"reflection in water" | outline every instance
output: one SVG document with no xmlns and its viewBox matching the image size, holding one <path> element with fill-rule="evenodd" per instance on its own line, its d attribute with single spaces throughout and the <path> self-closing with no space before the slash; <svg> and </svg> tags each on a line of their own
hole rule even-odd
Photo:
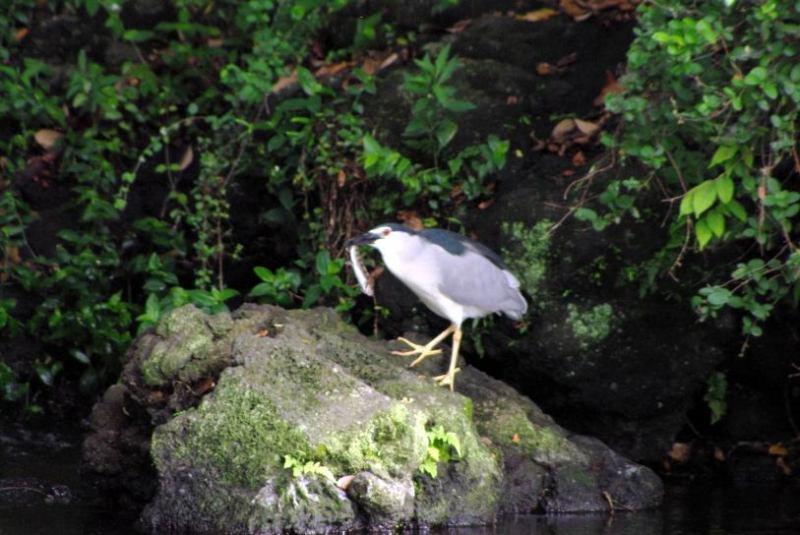
<svg viewBox="0 0 800 535">
<path fill-rule="evenodd" d="M 438 530 L 434 532 L 438 535 L 639 535 L 662 534 L 662 515 L 660 511 L 647 511 L 634 513 L 618 514 L 612 516 L 595 514 L 577 515 L 556 515 L 548 516 L 536 515 L 520 516 L 512 519 L 508 519 L 491 528 L 467 528 Z"/>
<path fill-rule="evenodd" d="M 606 515 L 581 515 L 525 516 L 507 520 L 491 528 L 469 528 L 438 530 L 436 535 L 695 535 L 800 535 L 800 481 L 765 484 L 756 482 L 731 484 L 707 482 L 667 482 L 664 506 L 657 510 Z"/>
<path fill-rule="evenodd" d="M 496 526 L 481 528 L 451 528 L 432 531 L 436 535 L 766 535 L 800 534 L 800 481 L 769 484 L 739 484 L 667 482 L 664 506 L 657 510 L 606 515 L 531 515 L 505 519 Z M 16 493 L 17 502 L 8 500 L 9 493 L 0 492 L 0 535 L 131 535 L 136 532 L 115 510 L 90 505 L 80 497 L 81 480 L 78 471 L 80 434 L 74 429 L 62 433 L 13 427 L 0 430 L 0 483 L 29 486 L 33 499 L 27 500 L 25 493 Z M 51 493 L 54 486 L 70 489 L 74 495 L 70 504 L 56 499 L 47 504 L 35 494 Z"/>
</svg>

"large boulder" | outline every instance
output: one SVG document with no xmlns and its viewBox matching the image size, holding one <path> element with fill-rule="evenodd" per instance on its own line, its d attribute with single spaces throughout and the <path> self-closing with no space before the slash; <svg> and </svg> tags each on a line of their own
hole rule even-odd
<svg viewBox="0 0 800 535">
<path fill-rule="evenodd" d="M 143 512 L 141 523 L 151 532 L 230 533 L 314 533 L 337 529 L 486 524 L 506 512 L 570 512 L 644 508 L 659 505 L 663 487 L 653 471 L 625 460 L 595 439 L 572 434 L 557 425 L 534 404 L 509 387 L 466 365 L 458 375 L 455 393 L 435 385 L 431 379 L 447 359 L 430 359 L 417 370 L 406 369 L 406 359 L 390 355 L 388 344 L 365 338 L 327 309 L 289 311 L 269 306 L 245 306 L 230 316 L 213 319 L 188 306 L 171 312 L 152 333 L 142 336 L 132 348 L 122 381 L 95 409 L 95 415 L 115 411 L 147 415 L 153 426 L 149 449 L 155 469 L 158 490 Z M 92 456 L 116 447 L 103 428 L 98 428 L 86 439 L 85 467 L 107 467 Z M 120 481 L 139 476 L 122 471 L 115 478 Z M 166 360 L 165 348 L 182 357 Z M 215 337 L 210 345 L 199 340 L 211 334 Z M 118 426 L 126 419 L 104 417 Z M 119 403 L 120 388 L 125 390 L 124 403 Z M 197 358 L 185 358 L 189 347 Z M 166 361 L 184 364 L 164 366 Z"/>
</svg>

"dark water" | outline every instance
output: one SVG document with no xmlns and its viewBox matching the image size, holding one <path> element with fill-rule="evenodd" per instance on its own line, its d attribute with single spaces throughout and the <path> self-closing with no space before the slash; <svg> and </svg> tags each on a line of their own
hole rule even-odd
<svg viewBox="0 0 800 535">
<path fill-rule="evenodd" d="M 432 532 L 438 534 L 471 535 L 745 535 L 800 534 L 800 483 L 738 484 L 668 482 L 664 506 L 658 510 L 610 515 L 523 516 L 504 520 L 495 527 L 443 529 Z M 132 527 L 121 520 L 117 511 L 94 505 L 81 494 L 81 478 L 78 472 L 80 433 L 74 429 L 39 431 L 13 426 L 4 426 L 0 431 L 0 535 L 126 535 L 136 533 Z"/>
</svg>

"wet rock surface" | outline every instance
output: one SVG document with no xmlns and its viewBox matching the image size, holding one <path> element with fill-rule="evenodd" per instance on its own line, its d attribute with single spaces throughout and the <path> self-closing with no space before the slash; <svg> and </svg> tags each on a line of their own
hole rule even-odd
<svg viewBox="0 0 800 535">
<path fill-rule="evenodd" d="M 163 324 L 186 325 L 186 318 L 200 319 L 191 305 L 170 313 L 153 333 L 141 337 L 131 351 L 122 384 L 112 387 L 92 414 L 93 432 L 86 440 L 84 450 L 85 469 L 106 475 L 116 472 L 118 481 L 146 478 L 133 465 L 121 466 L 118 461 L 129 453 L 129 442 L 108 440 L 112 428 L 114 436 L 141 435 L 133 421 L 110 416 L 121 399 L 124 413 L 146 415 L 154 427 L 149 442 L 157 490 L 142 514 L 141 523 L 150 532 L 237 533 L 277 533 L 287 530 L 306 533 L 335 529 L 488 524 L 504 512 L 556 512 L 607 511 L 611 508 L 638 509 L 659 505 L 662 493 L 661 481 L 651 470 L 623 459 L 597 440 L 570 434 L 515 390 L 466 365 L 458 375 L 455 394 L 430 381 L 447 359 L 430 359 L 418 369 L 406 369 L 406 360 L 389 354 L 390 345 L 364 338 L 327 309 L 292 311 L 266 306 L 245 306 L 220 322 L 215 349 L 205 355 L 206 362 L 228 363 L 206 391 L 189 398 L 178 387 L 184 368 L 173 368 L 174 381 L 150 386 L 142 378 L 150 356 L 164 357 L 155 347 L 196 346 L 185 330 L 164 328 Z M 449 461 L 436 463 L 436 478 L 419 470 L 431 454 L 430 430 L 439 426 L 456 437 Z M 205 326 L 193 334 L 202 338 Z M 186 367 L 198 364 L 189 358 Z"/>
</svg>

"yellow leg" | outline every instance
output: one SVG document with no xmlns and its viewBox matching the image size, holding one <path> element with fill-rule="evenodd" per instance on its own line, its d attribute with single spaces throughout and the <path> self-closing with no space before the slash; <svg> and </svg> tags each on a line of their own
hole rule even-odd
<svg viewBox="0 0 800 535">
<path fill-rule="evenodd" d="M 456 367 L 459 353 L 460 344 L 462 337 L 462 331 L 460 327 L 456 327 L 453 336 L 451 359 L 448 371 L 446 374 L 435 377 L 434 380 L 441 386 L 449 386 L 452 392 L 454 389 L 454 381 L 456 373 L 461 369 Z"/>
<path fill-rule="evenodd" d="M 441 349 L 433 349 L 457 328 L 454 324 L 450 326 L 434 338 L 429 342 L 423 346 L 415 343 L 403 337 L 397 339 L 413 348 L 406 351 L 391 351 L 395 355 L 406 356 L 419 355 L 419 357 L 410 364 L 409 367 L 414 367 L 429 356 L 436 355 L 441 353 Z"/>
</svg>

